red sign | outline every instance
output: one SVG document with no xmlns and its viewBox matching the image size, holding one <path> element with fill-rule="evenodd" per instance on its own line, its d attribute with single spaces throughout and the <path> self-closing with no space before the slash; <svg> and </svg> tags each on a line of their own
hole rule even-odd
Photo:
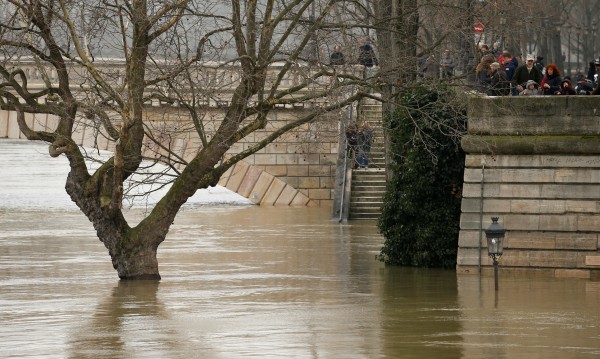
<svg viewBox="0 0 600 359">
<path fill-rule="evenodd" d="M 483 33 L 484 31 L 484 25 L 481 23 L 478 23 L 474 24 L 474 32 L 477 33 Z"/>
</svg>

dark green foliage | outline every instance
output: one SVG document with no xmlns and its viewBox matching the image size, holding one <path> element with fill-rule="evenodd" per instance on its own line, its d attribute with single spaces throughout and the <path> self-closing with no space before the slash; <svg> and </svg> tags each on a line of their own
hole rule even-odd
<svg viewBox="0 0 600 359">
<path fill-rule="evenodd" d="M 401 97 L 398 110 L 385 120 L 389 130 L 390 145 L 393 179 L 389 182 L 381 215 L 378 225 L 386 240 L 378 258 L 388 264 L 410 266 L 439 267 L 454 267 L 456 263 L 459 229 L 461 198 L 465 156 L 459 145 L 460 136 L 464 134 L 466 129 L 466 109 L 463 101 L 456 100 L 456 94 L 449 89 L 441 87 L 433 88 L 423 86 L 408 91 Z"/>
</svg>

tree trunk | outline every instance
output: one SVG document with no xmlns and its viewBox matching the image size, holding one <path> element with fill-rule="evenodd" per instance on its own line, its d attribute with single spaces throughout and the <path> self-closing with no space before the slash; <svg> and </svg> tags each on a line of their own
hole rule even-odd
<svg viewBox="0 0 600 359">
<path fill-rule="evenodd" d="M 386 25 L 380 25 L 376 28 L 380 58 L 381 69 L 380 73 L 384 78 L 380 87 L 383 100 L 382 108 L 384 119 L 395 111 L 395 98 L 404 86 L 415 81 L 417 74 L 417 36 L 419 28 L 418 4 L 417 0 L 379 0 L 374 2 L 376 23 Z M 386 168 L 390 168 L 388 131 L 384 131 L 384 142 L 386 157 Z M 387 170 L 388 180 L 393 175 L 391 170 Z"/>
<path fill-rule="evenodd" d="M 120 208 L 116 208 L 108 202 L 103 202 L 104 194 L 102 190 L 103 184 L 112 182 L 110 176 L 101 178 L 89 177 L 86 181 L 86 175 L 72 170 L 67 178 L 66 189 L 72 199 L 92 223 L 100 240 L 108 250 L 114 268 L 117 272 L 120 279 L 129 280 L 137 279 L 160 280 L 161 278 L 158 270 L 157 251 L 158 245 L 165 240 L 169 227 L 166 223 L 171 223 L 177 211 L 165 211 L 158 216 L 149 216 L 134 228 L 129 226 Z"/>
<path fill-rule="evenodd" d="M 161 278 L 158 269 L 157 252 L 157 248 L 147 241 L 138 241 L 135 246 L 121 250 L 118 254 L 111 254 L 113 266 L 117 271 L 119 278 L 123 280 L 160 280 Z"/>
<path fill-rule="evenodd" d="M 162 243 L 166 236 L 166 232 L 163 234 L 162 232 L 150 234 L 145 231 L 140 231 L 135 229 L 123 228 L 119 220 L 114 221 L 96 220 L 93 225 L 96 227 L 98 236 L 108 250 L 112 261 L 113 267 L 117 272 L 120 279 L 125 280 L 161 280 L 158 268 L 157 253 L 158 244 Z"/>
</svg>

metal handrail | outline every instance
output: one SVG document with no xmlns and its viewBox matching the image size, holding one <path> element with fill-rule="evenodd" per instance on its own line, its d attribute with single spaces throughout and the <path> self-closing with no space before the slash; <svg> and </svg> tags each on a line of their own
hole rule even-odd
<svg viewBox="0 0 600 359">
<path fill-rule="evenodd" d="M 345 195 L 347 182 L 348 162 L 348 142 L 347 138 L 344 133 L 343 140 L 344 138 L 344 161 L 342 181 L 340 201 L 340 207 L 338 223 L 343 222 L 343 216 L 345 205 Z M 352 105 L 350 105 L 349 119 L 348 124 L 351 124 L 354 120 L 354 110 Z M 347 125 L 344 123 L 341 127 L 341 131 L 345 131 Z"/>
</svg>

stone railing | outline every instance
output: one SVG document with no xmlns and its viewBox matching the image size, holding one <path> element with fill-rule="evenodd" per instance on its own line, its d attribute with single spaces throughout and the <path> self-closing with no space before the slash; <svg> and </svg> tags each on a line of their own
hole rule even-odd
<svg viewBox="0 0 600 359">
<path fill-rule="evenodd" d="M 205 62 L 189 67 L 187 76 L 192 80 L 191 84 L 182 78 L 176 78 L 178 85 L 183 92 L 189 94 L 192 86 L 199 100 L 198 105 L 217 107 L 227 106 L 229 99 L 239 83 L 242 71 L 239 64 L 229 63 Z M 333 79 L 332 73 L 338 73 L 357 77 L 361 76 L 362 67 L 353 65 L 332 67 L 310 66 L 303 64 L 294 64 L 284 74 L 279 81 L 278 78 L 284 68 L 285 63 L 274 63 L 268 67 L 265 82 L 267 90 L 276 82 L 280 81 L 277 90 L 282 91 L 297 87 L 301 88 L 291 96 L 300 96 L 310 93 L 321 92 L 326 94 L 330 92 Z M 28 80 L 28 87 L 33 90 L 45 88 L 47 83 L 56 85 L 58 80 L 56 69 L 47 65 L 41 65 L 30 58 L 4 64 L 9 69 L 19 69 L 23 70 Z M 94 62 L 94 67 L 106 82 L 116 89 L 123 85 L 126 64 L 123 60 L 115 59 L 99 59 Z M 78 64 L 72 64 L 68 69 L 69 73 L 71 90 L 75 93 L 89 88 L 92 82 L 86 68 Z M 151 64 L 147 66 L 147 79 L 160 77 L 176 69 L 177 64 L 165 61 L 159 64 Z M 146 89 L 148 94 L 155 93 L 170 94 L 170 90 L 165 85 L 164 80 L 160 85 Z M 156 106 L 163 104 L 158 98 L 153 101 L 149 99 L 148 103 Z M 324 69 L 330 72 L 321 76 L 316 75 Z M 303 107 L 312 105 L 310 103 L 302 103 Z M 328 101 L 324 98 L 320 103 Z"/>
</svg>

